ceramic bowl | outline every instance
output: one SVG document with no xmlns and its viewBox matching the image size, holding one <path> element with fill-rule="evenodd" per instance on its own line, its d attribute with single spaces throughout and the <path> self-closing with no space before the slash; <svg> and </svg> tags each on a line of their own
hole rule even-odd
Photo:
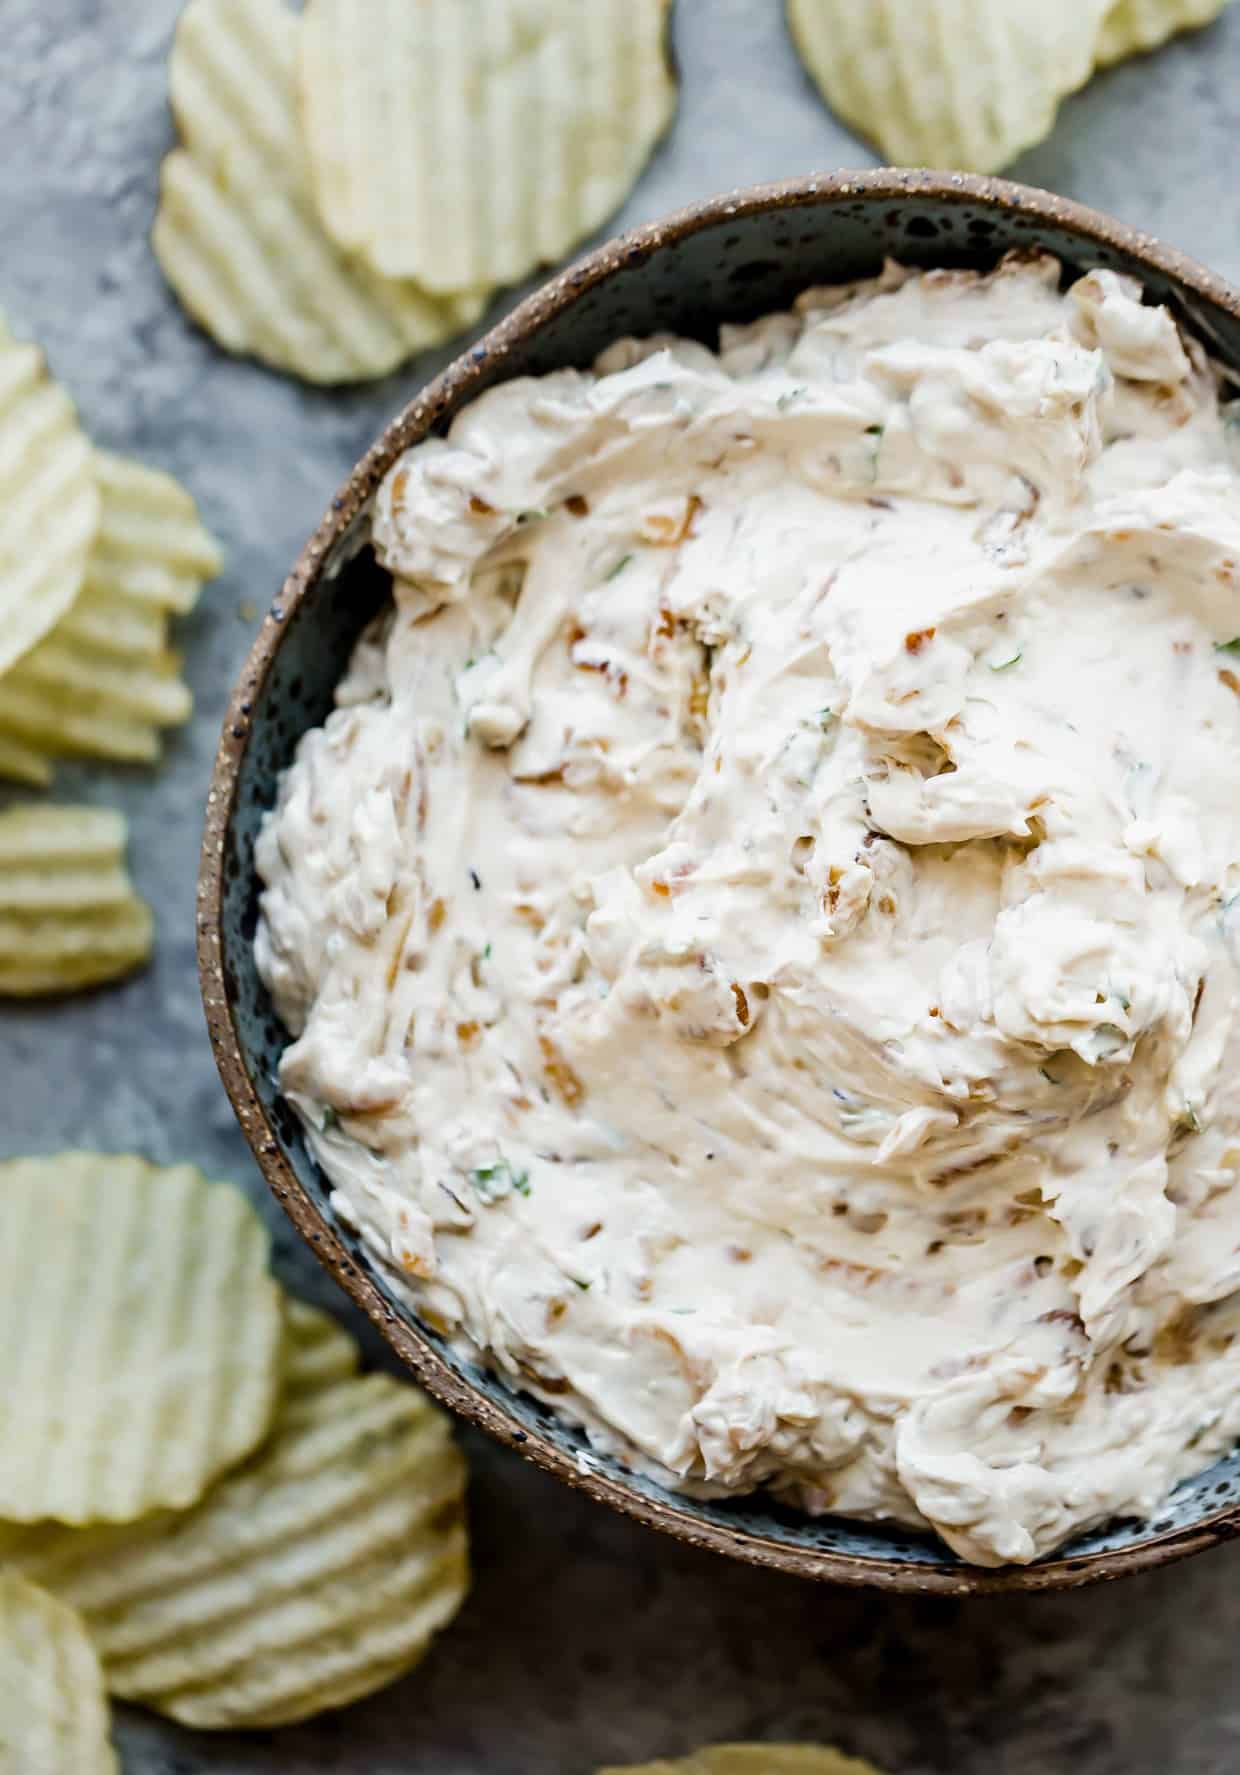
<svg viewBox="0 0 1240 1775">
<path fill-rule="evenodd" d="M 588 364 L 616 336 L 668 329 L 714 343 L 718 326 L 787 305 L 804 287 L 872 275 L 888 254 L 913 264 L 988 267 L 1009 247 L 1046 247 L 1074 273 L 1105 266 L 1134 273 L 1224 360 L 1240 367 L 1240 296 L 1224 282 L 1145 235 L 1068 201 L 1008 183 L 958 175 L 881 171 L 804 179 L 729 193 L 613 240 L 549 282 L 413 398 L 354 469 L 295 565 L 260 631 L 231 700 L 208 798 L 198 909 L 201 979 L 210 1035 L 225 1087 L 266 1180 L 304 1239 L 422 1383 L 451 1409 L 590 1496 L 689 1543 L 804 1576 L 893 1590 L 952 1593 L 1068 1587 L 1147 1568 L 1198 1551 L 1240 1532 L 1240 1452 L 1183 1485 L 1153 1522 L 1110 1524 L 1032 1566 L 992 1571 L 966 1566 L 932 1538 L 786 1511 L 761 1495 L 708 1503 L 673 1494 L 589 1450 L 581 1435 L 542 1405 L 454 1352 L 411 1312 L 355 1236 L 330 1214 L 326 1184 L 274 1082 L 286 1038 L 257 975 L 252 950 L 258 890 L 253 861 L 255 836 L 301 733 L 324 720 L 356 636 L 387 595 L 387 577 L 357 545 L 371 499 L 384 473 L 406 447 L 446 425 L 475 395 L 504 378 Z"/>
</svg>

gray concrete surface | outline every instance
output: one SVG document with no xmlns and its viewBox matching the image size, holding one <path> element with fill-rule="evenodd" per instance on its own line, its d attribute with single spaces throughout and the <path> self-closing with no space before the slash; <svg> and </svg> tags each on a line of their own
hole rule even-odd
<svg viewBox="0 0 1240 1775">
<path fill-rule="evenodd" d="M 965 1606 L 834 1593 L 693 1555 L 570 1495 L 511 1456 L 474 1440 L 477 1585 L 463 1615 L 416 1675 L 371 1701 L 298 1729 L 224 1738 L 192 1734 L 124 1709 L 116 1726 L 127 1775 L 461 1775 L 588 1771 L 598 1763 L 669 1755 L 718 1737 L 820 1737 L 871 1758 L 894 1775 L 1220 1775 L 1240 1768 L 1240 1705 L 1231 1636 L 1240 1632 L 1240 1548 L 1102 1591 Z M 135 874 L 160 911 L 155 967 L 132 985 L 76 1004 L 0 1014 L 0 1152 L 51 1151 L 75 1142 L 193 1160 L 249 1188 L 272 1224 L 281 1276 L 293 1287 L 350 1315 L 266 1199 L 215 1076 L 200 1016 L 193 961 L 193 890 L 205 783 L 226 694 L 261 609 L 361 446 L 441 359 L 429 358 L 363 393 L 318 394 L 220 354 L 190 326 L 167 291 L 146 246 L 160 156 L 169 139 L 164 60 L 178 0 L 0 0 L 0 306 L 44 343 L 98 440 L 166 464 L 187 480 L 228 549 L 229 567 L 182 633 L 199 712 L 156 774 L 90 768 L 63 772 L 60 793 L 123 804 L 135 825 Z M 1018 163 L 1015 175 L 1108 208 L 1240 279 L 1240 215 L 1233 174 L 1240 109 L 1240 8 L 1205 34 L 1105 76 L 1066 105 L 1053 138 Z M 675 129 L 622 215 L 632 223 L 729 185 L 873 160 L 829 115 L 797 65 L 775 0 L 678 0 L 674 25 L 684 93 Z"/>
</svg>

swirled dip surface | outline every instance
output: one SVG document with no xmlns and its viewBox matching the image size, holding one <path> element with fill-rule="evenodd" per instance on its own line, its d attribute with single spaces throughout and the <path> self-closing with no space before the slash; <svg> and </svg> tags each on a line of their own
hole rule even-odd
<svg viewBox="0 0 1240 1775">
<path fill-rule="evenodd" d="M 408 1281 L 421 1310 L 632 1463 L 686 1490 L 733 1492 L 768 1484 L 807 1509 L 931 1526 L 970 1561 L 1025 1561 L 1114 1514 L 1145 1513 L 1240 1432 L 1240 1107 L 1233 910 L 1240 888 L 1240 501 L 1215 369 L 1133 283 L 1095 272 L 1062 294 L 1056 262 L 1010 260 L 993 275 L 887 272 L 874 283 L 806 293 L 793 311 L 723 332 L 719 353 L 672 338 L 616 345 L 595 368 L 499 386 L 397 464 L 379 494 L 373 541 L 395 578 L 395 611 L 362 639 L 326 727 L 305 737 L 261 838 L 260 968 L 292 1033 L 281 1074 L 345 1215 Z"/>
</svg>

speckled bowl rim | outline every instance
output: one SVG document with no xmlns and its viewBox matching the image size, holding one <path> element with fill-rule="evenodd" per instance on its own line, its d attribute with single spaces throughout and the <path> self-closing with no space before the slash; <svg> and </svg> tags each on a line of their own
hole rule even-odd
<svg viewBox="0 0 1240 1775">
<path fill-rule="evenodd" d="M 914 197 L 1023 214 L 1129 256 L 1240 318 L 1240 291 L 1149 235 L 1078 203 L 1008 181 L 962 174 L 884 169 L 810 176 L 726 192 L 616 237 L 547 282 L 437 376 L 395 417 L 355 467 L 302 552 L 256 637 L 228 707 L 207 798 L 197 904 L 197 948 L 203 1003 L 216 1064 L 245 1137 L 272 1192 L 315 1254 L 425 1387 L 450 1409 L 558 1478 L 625 1515 L 689 1544 L 781 1572 L 891 1592 L 963 1595 L 1072 1588 L 1162 1566 L 1240 1535 L 1240 1505 L 1225 1507 L 1188 1526 L 1121 1548 L 998 1569 L 932 1565 L 800 1546 L 700 1519 L 686 1503 L 648 1497 L 608 1474 L 584 1468 L 536 1430 L 526 1428 L 455 1370 L 414 1325 L 396 1318 L 375 1283 L 345 1250 L 335 1227 L 306 1194 L 254 1089 L 225 989 L 222 949 L 223 865 L 242 764 L 250 741 L 252 712 L 262 694 L 293 610 L 316 582 L 331 552 L 370 499 L 396 456 L 469 400 L 484 371 L 493 376 L 494 362 L 619 269 L 642 261 L 669 244 L 731 218 L 858 198 L 899 201 Z"/>
</svg>

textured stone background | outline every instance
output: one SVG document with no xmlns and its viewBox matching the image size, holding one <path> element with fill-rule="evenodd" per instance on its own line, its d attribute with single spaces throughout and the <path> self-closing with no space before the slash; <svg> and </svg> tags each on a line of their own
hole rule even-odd
<svg viewBox="0 0 1240 1775">
<path fill-rule="evenodd" d="M 462 1617 L 415 1676 L 371 1701 L 300 1729 L 225 1738 L 194 1735 L 123 1709 L 117 1725 L 128 1775 L 404 1775 L 524 1775 L 673 1753 L 721 1736 L 822 1737 L 873 1759 L 894 1775 L 1217 1775 L 1240 1769 L 1240 1705 L 1231 1635 L 1240 1630 L 1240 1548 L 1100 1591 L 969 1605 L 887 1600 L 800 1585 L 682 1550 L 571 1495 L 508 1454 L 474 1441 L 477 1585 Z M 356 454 L 442 358 L 429 358 L 363 393 L 317 394 L 218 353 L 181 315 L 146 248 L 159 158 L 169 139 L 164 60 L 177 0 L 0 0 L 0 307 L 44 343 L 97 439 L 175 469 L 191 486 L 228 549 L 229 566 L 182 634 L 199 713 L 156 775 L 87 769 L 62 773 L 61 793 L 121 803 L 134 819 L 136 877 L 160 910 L 158 959 L 142 980 L 82 1003 L 0 1015 L 0 1152 L 47 1151 L 75 1142 L 193 1160 L 244 1183 L 269 1216 L 283 1278 L 348 1315 L 266 1199 L 216 1078 L 201 1021 L 193 964 L 193 890 L 204 789 L 226 693 L 252 635 L 242 607 L 265 605 Z M 1052 141 L 1021 159 L 1015 175 L 1109 209 L 1240 279 L 1234 145 L 1240 118 L 1240 7 L 1218 27 L 1101 79 L 1066 106 Z M 621 218 L 632 223 L 727 186 L 873 159 L 825 110 L 793 57 L 776 0 L 677 0 L 674 29 L 684 88 L 678 122 Z"/>
</svg>

